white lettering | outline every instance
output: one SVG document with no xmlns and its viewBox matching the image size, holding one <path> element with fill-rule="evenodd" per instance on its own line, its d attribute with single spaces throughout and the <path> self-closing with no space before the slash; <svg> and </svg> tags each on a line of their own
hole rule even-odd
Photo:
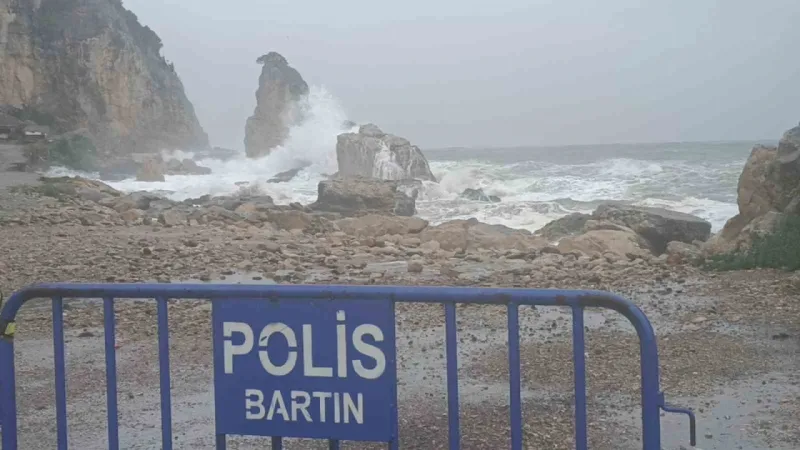
<svg viewBox="0 0 800 450">
<path fill-rule="evenodd" d="M 310 395 L 306 392 L 302 391 L 291 391 L 291 395 L 292 403 L 291 407 L 292 411 L 292 421 L 297 421 L 297 412 L 301 411 L 307 422 L 313 422 L 312 418 L 307 409 L 310 405 L 311 399 Z M 299 398 L 302 398 L 302 402 L 298 401 Z"/>
<path fill-rule="evenodd" d="M 274 390 L 269 410 L 267 415 L 266 420 L 272 420 L 275 413 L 282 415 L 284 421 L 289 421 L 289 415 L 287 411 L 286 406 L 280 391 Z"/>
<path fill-rule="evenodd" d="M 263 407 L 264 396 L 262 391 L 253 389 L 247 389 L 245 392 L 246 400 L 245 398 L 246 419 L 263 419 L 266 412 L 264 406 Z M 257 408 L 257 413 L 250 412 L 252 408 Z M 251 397 L 255 397 L 255 400 L 251 400 Z"/>
<path fill-rule="evenodd" d="M 356 373 L 361 377 L 367 379 L 376 379 L 384 373 L 386 366 L 385 356 L 381 349 L 362 340 L 365 335 L 371 335 L 376 342 L 381 342 L 385 339 L 380 328 L 371 324 L 363 324 L 356 327 L 353 333 L 353 341 L 355 349 L 366 356 L 373 358 L 376 362 L 375 368 L 367 369 L 360 360 L 353 361 L 353 367 Z"/>
<path fill-rule="evenodd" d="M 333 405 L 333 424 L 350 423 L 363 424 L 365 415 L 364 408 L 364 395 L 360 393 L 319 392 L 319 391 L 310 392 L 295 390 L 285 394 L 278 390 L 272 391 L 270 404 L 267 411 L 264 406 L 265 395 L 263 391 L 255 389 L 245 389 L 245 400 L 246 420 L 281 420 L 285 422 L 301 422 L 312 423 L 316 421 L 320 423 L 325 423 L 329 421 L 327 402 L 332 399 Z M 319 417 L 313 417 L 317 410 L 316 406 L 312 404 L 315 400 L 318 404 Z M 287 408 L 286 399 L 290 399 L 289 409 Z"/>
<path fill-rule="evenodd" d="M 343 322 L 345 321 L 345 311 L 337 311 L 337 321 L 342 323 L 336 325 L 337 333 L 337 376 L 340 378 L 347 378 L 347 351 L 346 330 L 346 326 Z"/>
<path fill-rule="evenodd" d="M 339 393 L 334 393 L 333 395 L 334 401 L 333 399 L 334 405 L 334 423 L 340 423 L 340 404 L 339 400 L 340 396 Z"/>
<path fill-rule="evenodd" d="M 330 367 L 314 367 L 313 362 L 313 347 L 312 326 L 307 324 L 303 324 L 303 339 L 304 375 L 308 377 L 333 377 L 333 369 Z"/>
<path fill-rule="evenodd" d="M 312 395 L 315 398 L 319 400 L 319 406 L 320 416 L 319 421 L 323 423 L 326 421 L 326 400 L 332 398 L 332 393 L 328 392 L 313 392 Z"/>
<path fill-rule="evenodd" d="M 223 334 L 225 338 L 231 338 L 234 333 L 242 333 L 245 339 L 241 345 L 234 345 L 232 339 L 225 339 L 223 346 L 224 352 L 224 374 L 233 374 L 233 359 L 235 355 L 244 355 L 251 351 L 253 346 L 253 332 L 251 328 L 248 324 L 239 322 L 223 322 Z"/>
<path fill-rule="evenodd" d="M 276 376 L 283 376 L 288 374 L 295 368 L 297 357 L 296 349 L 297 343 L 296 337 L 292 329 L 282 323 L 271 323 L 264 327 L 259 338 L 259 346 L 266 350 L 259 351 L 259 357 L 264 368 L 269 374 Z M 283 334 L 287 341 L 289 349 L 287 360 L 283 365 L 278 366 L 274 364 L 269 357 L 267 348 L 270 336 L 276 333 Z"/>
<path fill-rule="evenodd" d="M 356 423 L 363 424 L 363 394 L 359 393 L 357 395 L 357 407 L 354 403 L 352 398 L 349 393 L 343 393 L 344 419 L 344 423 L 349 423 L 351 412 L 355 419 Z"/>
</svg>

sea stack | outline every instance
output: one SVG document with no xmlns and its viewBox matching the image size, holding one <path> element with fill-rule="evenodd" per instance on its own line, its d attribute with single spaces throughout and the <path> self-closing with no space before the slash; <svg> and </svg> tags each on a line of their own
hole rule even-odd
<svg viewBox="0 0 800 450">
<path fill-rule="evenodd" d="M 290 126 L 302 122 L 304 114 L 304 107 L 303 103 L 309 92 L 309 87 L 297 70 L 291 67 L 283 56 L 276 52 L 270 52 L 258 58 L 256 62 L 263 65 L 259 81 L 259 86 L 256 93 L 257 104 L 253 115 L 247 119 L 245 134 L 245 149 L 248 157 L 255 158 L 267 155 L 276 147 L 282 144 L 288 138 Z"/>
<path fill-rule="evenodd" d="M 357 133 L 343 133 L 338 136 L 336 148 L 339 175 L 346 177 L 353 176 L 368 177 L 389 180 L 402 180 L 413 179 L 429 181 L 437 181 L 430 169 L 428 162 L 420 149 L 410 143 L 407 139 L 383 132 L 380 128 L 373 124 L 361 125 Z"/>
</svg>

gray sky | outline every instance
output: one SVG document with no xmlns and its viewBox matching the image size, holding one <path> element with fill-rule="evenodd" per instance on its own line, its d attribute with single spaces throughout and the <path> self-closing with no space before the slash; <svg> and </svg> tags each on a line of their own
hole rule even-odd
<svg viewBox="0 0 800 450">
<path fill-rule="evenodd" d="M 451 146 L 506 146 L 661 141 L 774 139 L 800 121 L 800 59 L 798 55 L 800 4 L 797 0 L 494 0 L 408 0 L 401 2 L 354 0 L 232 0 L 124 0 L 125 5 L 163 38 L 165 57 L 174 62 L 212 144 L 241 149 L 246 118 L 253 112 L 259 67 L 254 60 L 267 51 L 278 51 L 313 85 L 325 85 L 339 100 L 353 121 L 374 122 L 386 131 L 406 137 L 423 148 Z"/>
</svg>

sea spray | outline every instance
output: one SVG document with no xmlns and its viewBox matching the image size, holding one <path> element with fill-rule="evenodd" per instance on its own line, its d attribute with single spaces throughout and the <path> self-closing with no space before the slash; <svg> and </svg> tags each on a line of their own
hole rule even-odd
<svg viewBox="0 0 800 450">
<path fill-rule="evenodd" d="M 753 142 L 728 143 L 679 143 L 539 148 L 445 150 L 423 150 L 439 183 L 424 182 L 417 201 L 417 214 L 435 224 L 450 220 L 474 217 L 481 221 L 534 230 L 557 218 L 573 212 L 591 213 L 602 202 L 612 200 L 636 205 L 661 207 L 697 215 L 710 221 L 715 231 L 737 212 L 736 187 L 739 175 Z M 199 159 L 196 163 L 213 169 L 211 175 L 167 175 L 165 182 L 147 183 L 128 180 L 108 183 L 116 188 L 127 192 L 139 190 L 157 191 L 177 200 L 205 195 L 235 194 L 243 184 L 249 189 L 272 196 L 280 205 L 295 202 L 309 204 L 316 200 L 318 182 L 337 171 L 336 154 L 337 134 L 356 130 L 342 128 L 347 117 L 341 106 L 324 88 L 312 86 L 306 107 L 309 114 L 304 123 L 291 129 L 287 141 L 267 156 L 259 159 L 247 159 L 243 153 L 229 160 Z M 502 197 L 499 203 L 472 201 L 459 197 L 466 188 L 482 188 L 486 194 Z M 307 164 L 291 181 L 280 183 L 266 183 L 274 174 Z M 397 169 L 391 159 L 381 160 L 381 173 L 387 174 Z M 179 159 L 195 157 L 191 152 L 166 152 L 163 157 Z M 78 174 L 72 170 L 54 169 L 49 173 L 56 175 Z M 79 175 L 96 178 L 97 174 L 83 173 Z"/>
</svg>

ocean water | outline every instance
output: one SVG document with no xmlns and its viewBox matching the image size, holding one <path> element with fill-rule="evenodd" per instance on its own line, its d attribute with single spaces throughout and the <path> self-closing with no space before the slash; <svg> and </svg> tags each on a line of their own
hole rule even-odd
<svg viewBox="0 0 800 450">
<path fill-rule="evenodd" d="M 715 231 L 720 229 L 727 219 L 736 214 L 736 189 L 737 181 L 750 150 L 757 142 L 678 142 L 672 143 L 593 145 L 549 147 L 423 149 L 439 183 L 426 183 L 417 202 L 418 215 L 434 223 L 455 219 L 474 217 L 485 222 L 534 231 L 552 220 L 573 212 L 592 212 L 602 201 L 615 200 L 637 205 L 662 207 L 696 215 L 710 221 Z M 181 175 L 167 176 L 165 182 L 138 182 L 133 179 L 107 183 L 123 191 L 156 191 L 174 200 L 210 195 L 232 194 L 241 189 L 257 190 L 273 197 L 277 203 L 299 202 L 305 204 L 315 201 L 318 182 L 337 171 L 335 148 L 336 139 L 347 116 L 339 102 L 323 88 L 313 87 L 308 100 L 310 116 L 303 125 L 293 128 L 286 143 L 264 158 L 253 160 L 241 156 L 228 160 L 198 159 L 198 164 L 212 168 L 213 174 L 196 176 Z M 482 188 L 487 194 L 500 196 L 501 203 L 486 203 L 462 199 L 458 196 L 465 188 Z M 275 174 L 308 164 L 290 183 L 266 183 Z M 163 155 L 176 158 L 193 157 L 193 153 L 174 152 Z M 72 173 L 61 169 L 53 169 L 52 174 Z M 81 174 L 96 178 L 98 174 Z"/>
</svg>

